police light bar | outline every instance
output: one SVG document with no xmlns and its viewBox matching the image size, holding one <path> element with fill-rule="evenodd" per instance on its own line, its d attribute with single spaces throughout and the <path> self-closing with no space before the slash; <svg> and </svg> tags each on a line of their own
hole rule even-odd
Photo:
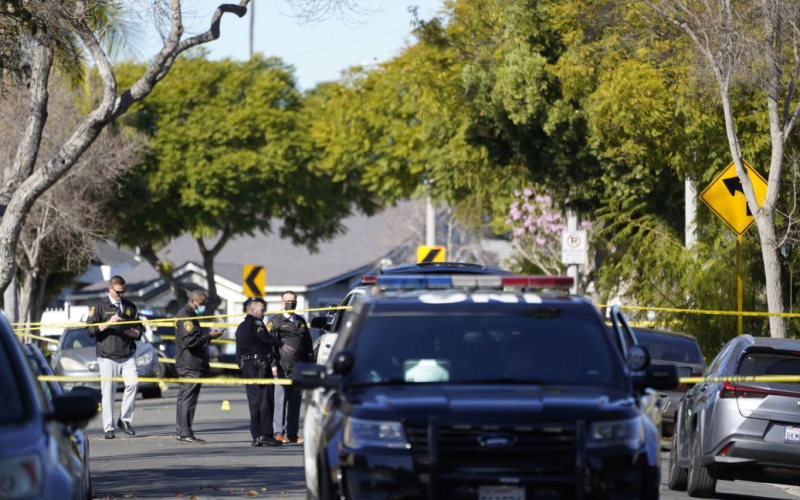
<svg viewBox="0 0 800 500">
<path fill-rule="evenodd" d="M 381 276 L 377 277 L 375 284 L 383 290 L 445 289 L 495 289 L 499 290 L 514 289 L 526 290 L 531 289 L 551 289 L 567 291 L 573 286 L 574 281 L 572 277 L 564 276 L 510 276 L 488 275 L 403 275 L 401 276 Z"/>
<path fill-rule="evenodd" d="M 372 285 L 376 284 L 377 280 L 376 276 L 375 276 L 366 275 L 362 276 L 360 281 L 362 286 L 363 285 Z"/>
</svg>

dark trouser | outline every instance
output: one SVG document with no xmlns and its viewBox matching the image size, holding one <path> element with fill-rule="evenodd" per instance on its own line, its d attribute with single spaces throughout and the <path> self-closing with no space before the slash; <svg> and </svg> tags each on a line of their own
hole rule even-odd
<svg viewBox="0 0 800 500">
<path fill-rule="evenodd" d="M 276 433 L 289 437 L 297 437 L 299 428 L 300 409 L 302 401 L 302 390 L 291 386 L 279 385 L 275 387 L 275 411 L 273 427 Z M 279 378 L 289 378 L 282 368 L 279 371 Z"/>
<path fill-rule="evenodd" d="M 195 411 L 198 402 L 201 384 L 193 383 L 180 383 L 179 392 L 177 398 L 177 405 L 176 428 L 179 437 L 186 437 L 193 436 L 192 425 L 194 419 Z M 196 370 L 177 368 L 179 378 L 200 378 L 202 375 L 202 371 Z"/>
<path fill-rule="evenodd" d="M 250 415 L 250 430 L 252 438 L 256 439 L 261 436 L 273 436 L 273 409 L 274 385 L 246 385 L 245 387 Z M 259 374 L 259 370 L 255 365 L 255 360 L 251 359 L 242 362 L 242 373 L 245 378 L 258 378 Z M 268 377 L 272 375 L 270 370 Z"/>
</svg>

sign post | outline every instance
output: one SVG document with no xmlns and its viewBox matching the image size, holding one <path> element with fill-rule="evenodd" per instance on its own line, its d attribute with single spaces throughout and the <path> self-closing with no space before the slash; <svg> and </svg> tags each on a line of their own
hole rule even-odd
<svg viewBox="0 0 800 500">
<path fill-rule="evenodd" d="M 264 290 L 266 282 L 265 275 L 265 270 L 263 266 L 245 265 L 243 268 L 243 292 L 247 297 L 254 298 L 262 297 L 264 294 Z"/>
<path fill-rule="evenodd" d="M 741 180 L 736 173 L 735 165 L 732 161 L 705 189 L 699 197 L 737 234 L 737 263 L 736 267 L 737 277 L 737 306 L 738 314 L 737 329 L 738 335 L 742 335 L 743 285 L 742 247 L 744 233 L 754 222 L 754 218 L 747 204 L 743 190 Z M 767 183 L 765 179 L 746 162 L 744 162 L 746 172 L 753 185 L 758 206 L 762 205 L 766 195 Z"/>
</svg>

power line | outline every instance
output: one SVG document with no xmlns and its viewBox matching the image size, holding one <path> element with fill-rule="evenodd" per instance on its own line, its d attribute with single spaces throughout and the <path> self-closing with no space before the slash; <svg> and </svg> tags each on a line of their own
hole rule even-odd
<svg viewBox="0 0 800 500">
<path fill-rule="evenodd" d="M 313 49 L 284 56 L 287 59 L 304 56 L 345 46 L 367 41 L 392 35 L 403 32 L 408 32 L 407 28 L 405 28 L 396 30 L 369 37 L 348 41 L 333 45 Z"/>
</svg>

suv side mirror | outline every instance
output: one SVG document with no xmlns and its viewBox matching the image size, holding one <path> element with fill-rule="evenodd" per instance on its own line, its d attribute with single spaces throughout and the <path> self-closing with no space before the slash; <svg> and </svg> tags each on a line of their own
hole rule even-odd
<svg viewBox="0 0 800 500">
<path fill-rule="evenodd" d="M 95 416 L 98 410 L 98 404 L 94 397 L 89 395 L 67 395 L 54 398 L 52 402 L 54 410 L 46 418 L 56 420 L 65 424 L 72 425 L 77 428 L 83 428 L 87 426 L 89 419 Z"/>
<path fill-rule="evenodd" d="M 310 328 L 322 329 L 328 331 L 328 322 L 329 318 L 325 316 L 319 316 L 311 318 Z"/>
<path fill-rule="evenodd" d="M 652 365 L 646 369 L 644 373 L 635 375 L 632 378 L 633 385 L 638 390 L 642 390 L 649 388 L 656 390 L 668 390 L 675 389 L 679 384 L 679 378 L 677 368 L 673 365 Z"/>
<path fill-rule="evenodd" d="M 332 367 L 333 369 L 333 373 L 341 377 L 348 375 L 352 369 L 354 362 L 354 358 L 351 352 L 347 351 L 340 351 L 334 358 Z"/>
<path fill-rule="evenodd" d="M 292 371 L 291 377 L 293 386 L 300 389 L 314 389 L 320 387 L 331 388 L 337 386 L 342 379 L 335 375 L 327 375 L 325 366 L 316 364 L 306 363 L 298 363 Z"/>
</svg>

